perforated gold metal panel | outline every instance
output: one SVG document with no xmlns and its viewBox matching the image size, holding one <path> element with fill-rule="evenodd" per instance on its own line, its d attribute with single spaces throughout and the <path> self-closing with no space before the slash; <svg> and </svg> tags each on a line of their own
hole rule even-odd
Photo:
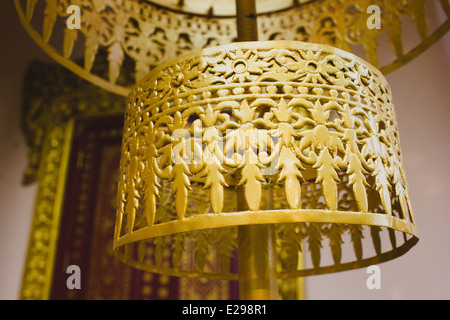
<svg viewBox="0 0 450 320">
<path fill-rule="evenodd" d="M 236 226 L 275 223 L 278 251 L 286 263 L 278 269 L 279 278 L 339 271 L 385 261 L 402 254 L 417 242 L 417 233 L 409 200 L 390 88 L 380 71 L 353 55 L 328 46 L 286 41 L 229 44 L 193 53 L 161 65 L 135 86 L 129 97 L 124 130 L 119 194 L 120 208 L 118 212 L 115 239 L 116 255 L 125 262 L 146 270 L 176 275 L 202 276 L 234 279 L 237 275 L 230 273 L 229 261 L 236 246 Z M 163 264 L 157 249 L 149 259 L 147 247 L 150 243 L 161 248 L 172 247 L 171 263 Z M 196 268 L 183 269 L 180 262 L 188 247 L 195 252 Z M 208 270 L 204 264 L 209 252 L 215 252 L 221 262 L 221 270 Z M 310 251 L 310 265 L 299 266 L 299 252 Z M 346 245 L 353 248 L 354 256 L 344 261 L 342 253 Z M 368 255 L 363 249 L 365 240 L 372 246 L 373 255 Z M 323 262 L 320 257 L 331 252 L 332 261 Z M 248 209 L 237 206 L 238 201 L 244 201 Z"/>
</svg>

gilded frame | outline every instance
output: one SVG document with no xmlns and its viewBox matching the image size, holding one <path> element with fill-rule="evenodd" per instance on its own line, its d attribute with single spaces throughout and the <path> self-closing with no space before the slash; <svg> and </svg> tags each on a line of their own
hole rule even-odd
<svg viewBox="0 0 450 320">
<path fill-rule="evenodd" d="M 37 191 L 35 199 L 34 211 L 29 234 L 28 247 L 24 264 L 19 300 L 46 300 L 50 299 L 59 232 L 70 159 L 72 151 L 72 143 L 77 121 L 81 119 L 119 115 L 125 113 L 126 99 L 99 88 L 77 77 L 59 65 L 50 65 L 35 61 L 31 63 L 26 74 L 23 88 L 22 117 L 22 130 L 27 144 L 28 154 L 28 165 L 25 171 L 23 181 L 24 185 L 37 183 Z M 283 280 L 282 293 L 285 298 L 303 300 L 305 296 L 304 283 L 303 277 L 289 280 Z"/>
</svg>

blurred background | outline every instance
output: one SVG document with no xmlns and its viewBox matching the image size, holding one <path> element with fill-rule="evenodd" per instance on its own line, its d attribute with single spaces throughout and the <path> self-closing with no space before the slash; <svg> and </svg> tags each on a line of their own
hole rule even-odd
<svg viewBox="0 0 450 320">
<path fill-rule="evenodd" d="M 305 299 L 450 299 L 450 232 L 450 199 L 449 192 L 450 166 L 450 33 L 420 56 L 405 66 L 387 75 L 393 93 L 396 112 L 399 125 L 401 144 L 415 217 L 419 232 L 420 241 L 411 251 L 397 259 L 381 264 L 381 290 L 369 290 L 365 283 L 369 276 L 364 269 L 305 278 Z M 22 84 L 27 66 L 34 58 L 47 63 L 53 62 L 31 39 L 20 24 L 12 1 L 0 1 L 0 8 L 0 94 L 0 299 L 18 299 L 21 285 L 36 192 L 36 184 L 25 187 L 21 183 L 27 163 L 26 145 L 20 125 L 22 92 Z"/>
</svg>

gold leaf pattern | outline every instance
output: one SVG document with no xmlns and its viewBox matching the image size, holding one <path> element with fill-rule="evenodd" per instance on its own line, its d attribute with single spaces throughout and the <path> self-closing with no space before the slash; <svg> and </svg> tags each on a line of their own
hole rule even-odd
<svg viewBox="0 0 450 320">
<path fill-rule="evenodd" d="M 32 19 L 34 12 L 35 7 L 38 0 L 27 0 L 26 13 L 27 20 L 30 21 Z"/>
<path fill-rule="evenodd" d="M 64 34 L 65 32 L 64 41 L 64 53 L 63 53 L 65 58 L 69 58 L 71 55 L 73 51 L 74 45 L 78 38 L 78 34 L 77 30 L 73 29 L 65 29 Z"/>
</svg>

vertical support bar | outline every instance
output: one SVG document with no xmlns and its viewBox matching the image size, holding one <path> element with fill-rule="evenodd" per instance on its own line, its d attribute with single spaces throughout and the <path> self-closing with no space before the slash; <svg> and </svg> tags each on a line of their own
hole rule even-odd
<svg viewBox="0 0 450 320">
<path fill-rule="evenodd" d="M 274 225 L 249 225 L 238 227 L 239 250 L 239 296 L 241 300 L 278 300 L 278 289 L 276 269 L 276 261 L 275 257 L 272 253 L 275 246 L 274 242 Z"/>
<path fill-rule="evenodd" d="M 278 300 L 277 270 L 276 253 L 275 234 L 273 225 L 247 225 L 238 227 L 238 252 L 239 274 L 239 291 L 240 299 L 245 300 Z M 255 0 L 236 0 L 236 4 L 238 37 L 238 41 L 258 41 L 257 17 L 256 4 Z M 248 209 L 243 188 L 238 188 L 237 193 L 238 211 L 244 211 Z M 270 188 L 266 200 L 266 209 L 273 209 L 273 194 Z"/>
</svg>

